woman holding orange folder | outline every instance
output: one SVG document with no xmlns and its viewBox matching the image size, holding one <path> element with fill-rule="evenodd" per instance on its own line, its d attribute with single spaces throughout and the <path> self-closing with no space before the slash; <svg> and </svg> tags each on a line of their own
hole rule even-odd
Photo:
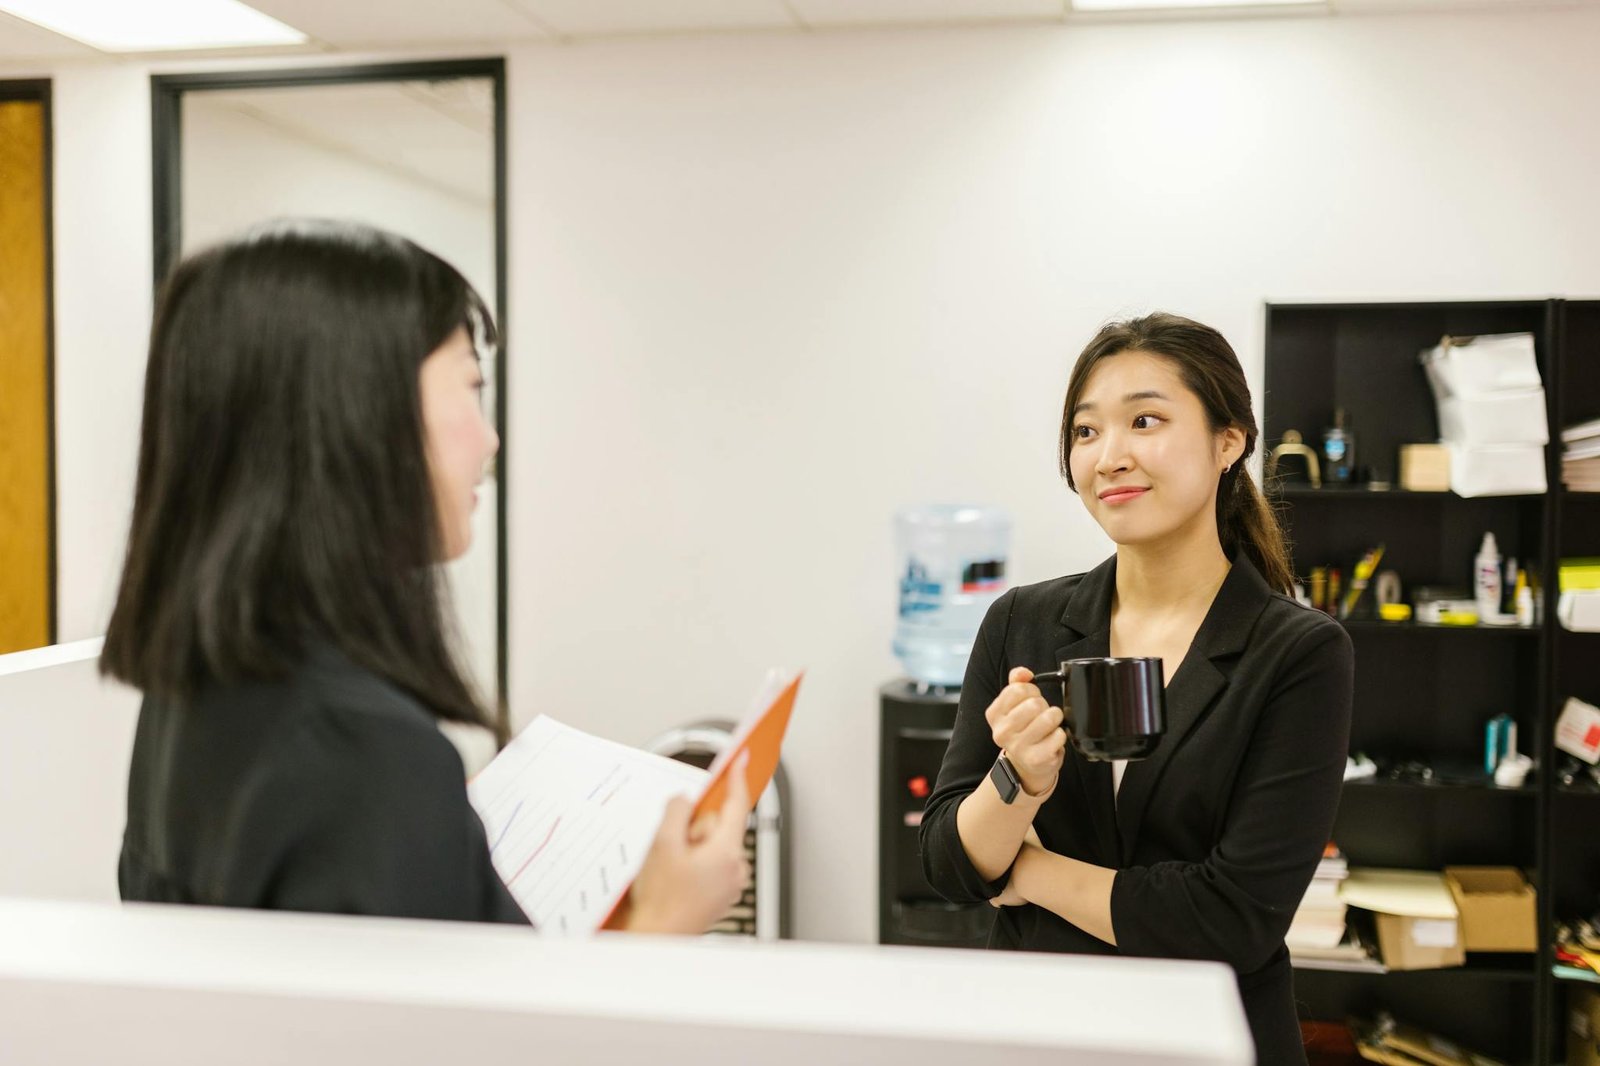
<svg viewBox="0 0 1600 1066">
<path fill-rule="evenodd" d="M 1218 960 L 1233 966 L 1261 1064 L 1304 1063 L 1284 937 L 1328 840 L 1341 788 L 1351 712 L 1353 649 L 1341 625 L 1285 595 L 1293 582 L 1278 524 L 1244 467 L 1258 432 L 1243 371 L 1231 347 L 1217 331 L 1175 315 L 1156 315 L 1107 326 L 1088 344 L 1071 373 L 1060 429 L 1061 473 L 1116 545 L 1116 554 L 1091 572 L 1011 590 L 992 605 L 973 648 L 951 741 L 920 829 L 924 867 L 931 884 L 953 902 L 991 901 L 999 910 L 991 947 Z M 1158 657 L 1165 665 L 1167 730 L 1150 758 L 1125 764 L 1089 760 L 1068 744 L 1063 712 L 1034 683 L 1034 674 L 1071 658 Z"/>
<path fill-rule="evenodd" d="M 407 240 L 366 227 L 322 222 L 272 224 L 182 262 L 163 287 L 151 337 L 135 500 L 126 560 L 102 656 L 102 671 L 142 690 L 119 878 L 123 899 L 441 919 L 527 922 L 492 866 L 482 823 L 468 802 L 462 763 L 438 723 L 492 721 L 451 650 L 440 564 L 467 551 L 478 482 L 500 442 L 481 411 L 478 344 L 493 344 L 494 326 L 485 304 L 453 267 Z M 692 823 L 686 799 L 670 806 L 614 928 L 699 933 L 726 913 L 748 878 L 743 846 L 749 796 L 737 772 L 722 808 Z"/>
</svg>

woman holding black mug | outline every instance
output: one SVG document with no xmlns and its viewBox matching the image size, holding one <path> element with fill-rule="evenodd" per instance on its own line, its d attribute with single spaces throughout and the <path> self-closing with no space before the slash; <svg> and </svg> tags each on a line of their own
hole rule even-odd
<svg viewBox="0 0 1600 1066">
<path fill-rule="evenodd" d="M 1329 838 L 1340 792 L 1351 714 L 1353 658 L 1349 637 L 1337 623 L 1287 596 L 1293 581 L 1279 525 L 1244 466 L 1259 436 L 1238 356 L 1217 330 L 1178 316 L 1157 314 L 1103 327 L 1081 354 L 1070 377 L 1059 436 L 1061 472 L 1118 550 L 1093 571 L 1012 590 L 995 602 L 979 631 L 965 677 L 954 732 L 921 826 L 922 858 L 929 882 L 952 902 L 991 901 L 1000 911 L 989 945 L 996 948 L 1220 960 L 1234 967 L 1261 1064 L 1304 1063 L 1284 936 Z M 1060 688 L 1034 675 L 1078 659 L 1157 658 L 1164 664 L 1165 729 L 1147 758 L 1127 762 L 1087 758 L 1071 736 Z"/>
</svg>

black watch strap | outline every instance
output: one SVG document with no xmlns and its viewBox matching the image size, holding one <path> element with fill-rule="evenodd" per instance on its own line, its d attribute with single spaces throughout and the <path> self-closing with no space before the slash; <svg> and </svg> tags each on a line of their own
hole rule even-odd
<svg viewBox="0 0 1600 1066">
<path fill-rule="evenodd" d="M 1020 777 L 1006 755 L 1002 752 L 996 760 L 991 770 L 990 777 L 1002 801 L 1008 805 L 1013 803 L 1022 790 Z"/>
</svg>

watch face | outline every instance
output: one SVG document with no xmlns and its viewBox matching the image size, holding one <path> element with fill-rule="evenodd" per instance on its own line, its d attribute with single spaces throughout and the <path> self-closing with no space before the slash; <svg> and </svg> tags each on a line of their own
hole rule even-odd
<svg viewBox="0 0 1600 1066">
<path fill-rule="evenodd" d="M 991 777 L 1002 801 L 1008 804 L 1012 803 L 1020 790 L 1020 779 L 1006 757 L 1002 754 L 997 759 L 991 771 Z"/>
</svg>

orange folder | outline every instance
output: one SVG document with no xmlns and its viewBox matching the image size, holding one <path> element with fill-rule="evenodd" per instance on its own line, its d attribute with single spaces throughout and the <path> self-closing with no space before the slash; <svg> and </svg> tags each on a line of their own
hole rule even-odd
<svg viewBox="0 0 1600 1066">
<path fill-rule="evenodd" d="M 775 773 L 780 759 L 782 745 L 804 672 L 789 677 L 773 672 L 754 702 L 759 711 L 748 715 L 738 725 L 727 748 L 720 752 L 708 769 L 708 780 L 696 800 L 691 816 L 691 824 L 703 814 L 719 810 L 725 801 L 733 768 L 742 754 L 748 753 L 749 759 L 744 771 L 751 811 Z M 630 887 L 619 894 L 600 928 L 614 928 L 613 923 L 621 918 Z"/>
<path fill-rule="evenodd" d="M 776 681 L 783 686 L 759 714 L 746 717 L 736 730 L 729 746 L 720 753 L 709 768 L 709 778 L 695 805 L 691 821 L 708 812 L 719 810 L 725 800 L 733 767 L 742 753 L 749 752 L 749 761 L 745 770 L 745 780 L 752 809 L 776 771 L 783 742 L 802 678 L 803 672 L 785 683 Z"/>
</svg>

